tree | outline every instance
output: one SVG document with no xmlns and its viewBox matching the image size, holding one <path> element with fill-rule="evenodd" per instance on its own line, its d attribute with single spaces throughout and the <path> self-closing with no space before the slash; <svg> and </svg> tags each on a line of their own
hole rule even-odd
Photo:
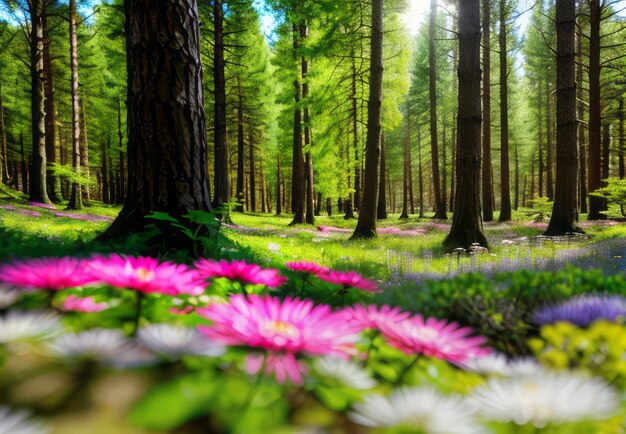
<svg viewBox="0 0 626 434">
<path fill-rule="evenodd" d="M 214 40 L 213 62 L 214 94 L 215 99 L 214 108 L 215 112 L 214 123 L 215 134 L 214 135 L 214 157 L 215 161 L 214 174 L 214 194 L 212 206 L 217 208 L 222 206 L 230 200 L 229 168 L 229 156 L 227 139 L 226 98 L 226 80 L 225 76 L 224 41 L 224 30 L 223 25 L 224 21 L 223 0 L 213 0 Z"/>
<path fill-rule="evenodd" d="M 510 176 L 509 163 L 509 130 L 508 77 L 507 38 L 507 22 L 509 14 L 507 0 L 500 0 L 499 5 L 499 48 L 500 70 L 500 116 L 501 138 L 500 142 L 501 148 L 501 206 L 499 218 L 500 222 L 511 220 Z"/>
<path fill-rule="evenodd" d="M 483 233 L 480 204 L 481 131 L 481 69 L 480 46 L 481 37 L 480 20 L 480 0 L 464 0 L 459 3 L 459 49 L 458 82 L 459 83 L 457 129 L 458 133 L 457 148 L 457 179 L 455 205 L 452 224 L 450 232 L 444 241 L 444 246 L 449 250 L 459 247 L 467 248 L 476 243 L 487 248 L 487 241 Z"/>
<path fill-rule="evenodd" d="M 491 0 L 483 0 L 483 19 L 482 23 L 483 29 L 483 105 L 482 153 L 482 199 L 483 217 L 484 221 L 493 221 L 493 196 L 492 173 L 491 150 L 491 44 L 491 35 L 490 31 L 491 17 Z"/>
<path fill-rule="evenodd" d="M 368 106 L 366 153 L 364 184 L 364 191 L 357 224 L 351 239 L 370 238 L 376 237 L 376 218 L 378 198 L 378 190 L 380 158 L 381 121 L 383 90 L 383 42 L 384 38 L 383 27 L 383 9 L 384 0 L 372 0 L 370 64 L 370 84 Z"/>
<path fill-rule="evenodd" d="M 124 206 L 118 217 L 104 235 L 105 239 L 143 230 L 147 223 L 144 217 L 155 211 L 166 212 L 177 218 L 192 210 L 211 211 L 209 183 L 207 175 L 207 153 L 198 10 L 196 0 L 182 0 L 162 3 L 149 0 L 136 0 L 124 3 L 128 72 L 128 150 L 129 184 Z M 185 243 L 179 237 L 169 233 L 168 242 L 172 245 Z"/>
<path fill-rule="evenodd" d="M 71 92 L 72 104 L 72 162 L 74 170 L 78 176 L 81 172 L 81 133 L 80 110 L 78 91 L 79 84 L 78 65 L 77 17 L 75 0 L 70 0 L 69 23 L 70 47 Z M 74 210 L 81 209 L 83 205 L 81 186 L 79 181 L 74 181 L 72 184 L 71 194 L 67 209 Z"/>
</svg>

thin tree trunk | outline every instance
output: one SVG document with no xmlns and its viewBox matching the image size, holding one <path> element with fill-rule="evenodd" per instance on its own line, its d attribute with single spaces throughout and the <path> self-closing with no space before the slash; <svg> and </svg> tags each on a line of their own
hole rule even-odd
<svg viewBox="0 0 626 434">
<path fill-rule="evenodd" d="M 437 0 L 431 0 L 430 7 L 429 42 L 429 88 L 430 110 L 431 159 L 433 184 L 434 204 L 435 212 L 434 219 L 447 219 L 445 208 L 446 206 L 442 198 L 439 167 L 439 156 L 437 126 L 437 87 L 436 83 L 437 77 L 437 70 L 436 65 L 437 59 L 437 55 L 435 47 L 436 29 Z"/>
<path fill-rule="evenodd" d="M 501 206 L 499 221 L 503 222 L 511 220 L 510 176 L 509 161 L 509 141 L 508 118 L 508 80 L 507 37 L 507 25 L 506 0 L 500 0 L 499 16 L 500 26 L 499 34 L 500 86 L 500 102 L 501 138 Z"/>
<path fill-rule="evenodd" d="M 535 155 L 533 154 L 531 161 L 531 173 L 530 178 L 531 176 L 530 196 L 529 194 L 530 200 L 529 207 L 532 208 L 533 206 L 533 202 L 532 202 L 535 198 L 535 163 L 536 165 L 535 159 Z"/>
<path fill-rule="evenodd" d="M 602 171 L 601 173 L 603 186 L 607 186 L 605 180 L 610 177 L 610 159 L 611 137 L 611 125 L 608 121 L 603 124 L 602 133 Z M 606 211 L 606 203 L 604 208 Z"/>
<path fill-rule="evenodd" d="M 418 121 L 417 128 L 417 138 L 418 144 L 417 148 L 418 154 L 418 171 L 419 195 L 419 218 L 424 218 L 424 194 L 423 171 L 422 155 L 421 153 L 422 149 L 421 142 L 421 127 Z"/>
<path fill-rule="evenodd" d="M 483 35 L 483 100 L 483 111 L 482 115 L 483 119 L 482 150 L 483 154 L 482 177 L 482 199 L 483 215 L 484 221 L 488 222 L 493 221 L 493 195 L 492 183 L 491 138 L 491 31 L 490 27 L 491 19 L 491 0 L 483 0 L 483 19 L 482 23 Z"/>
<path fill-rule="evenodd" d="M 213 70 L 214 92 L 214 132 L 214 194 L 212 206 L 217 209 L 230 201 L 229 170 L 229 156 L 227 138 L 227 114 L 225 66 L 224 21 L 223 0 L 213 0 L 213 7 L 214 30 L 213 59 L 214 65 Z"/>
<path fill-rule="evenodd" d="M 70 45 L 70 68 L 72 115 L 72 162 L 73 168 L 77 176 L 81 176 L 81 149 L 80 145 L 81 137 L 80 110 L 78 90 L 79 89 L 78 60 L 77 17 L 75 0 L 70 0 L 70 21 L 69 25 Z M 81 184 L 77 181 L 72 182 L 71 193 L 67 208 L 70 210 L 77 210 L 83 207 Z"/>
<path fill-rule="evenodd" d="M 411 132 L 410 117 L 407 116 L 407 126 L 406 135 L 404 140 L 403 151 L 403 166 L 402 187 L 403 185 L 402 194 L 402 210 L 399 219 L 408 219 L 409 186 L 408 187 L 409 177 L 409 170 L 410 136 Z"/>
<path fill-rule="evenodd" d="M 447 205 L 447 154 L 446 131 L 446 125 L 447 127 L 445 116 L 442 116 L 443 120 L 442 131 L 442 142 L 441 140 L 442 158 L 441 172 L 442 178 L 442 201 L 445 212 Z"/>
<path fill-rule="evenodd" d="M 579 120 L 578 133 L 579 171 L 579 181 L 580 213 L 588 213 L 587 181 L 586 174 L 587 165 L 586 158 L 585 131 L 585 126 L 583 121 L 585 113 L 585 104 L 583 100 L 584 96 L 583 91 L 584 70 L 583 61 L 583 47 L 582 43 L 583 39 L 582 26 L 579 18 L 577 24 L 578 53 L 577 72 L 577 78 L 578 122 Z"/>
<path fill-rule="evenodd" d="M 619 174 L 619 178 L 623 180 L 626 175 L 625 172 L 624 149 L 625 144 L 624 141 L 625 140 L 624 133 L 624 100 L 621 96 L 618 101 L 618 158 Z"/>
<path fill-rule="evenodd" d="M 546 170 L 546 195 L 549 200 L 554 200 L 554 186 L 553 181 L 554 177 L 553 172 L 553 148 L 552 139 L 553 135 L 552 128 L 552 109 L 551 98 L 550 83 L 547 81 L 546 98 Z"/>
<path fill-rule="evenodd" d="M 600 83 L 601 67 L 601 50 L 600 29 L 601 19 L 600 0 L 590 0 L 590 21 L 588 81 L 589 79 L 589 105 L 588 156 L 588 192 L 590 193 L 602 188 L 601 167 L 602 162 L 601 153 L 601 87 Z M 588 220 L 597 220 L 607 218 L 603 213 L 605 200 L 600 197 L 590 196 L 589 201 L 589 207 Z"/>
<path fill-rule="evenodd" d="M 303 55 L 301 59 L 302 89 L 302 98 L 304 103 L 303 112 L 304 134 L 304 146 L 306 150 L 305 157 L 305 171 L 306 193 L 306 207 L 305 222 L 308 224 L 315 224 L 315 208 L 314 204 L 315 200 L 314 185 L 314 176 L 313 161 L 311 153 L 312 140 L 311 135 L 311 129 L 308 102 L 309 91 L 308 76 L 309 67 L 307 58 Z M 308 37 L 308 28 L 306 24 L 300 24 L 299 29 L 303 45 Z"/>
<path fill-rule="evenodd" d="M 110 134 L 107 134 L 107 142 L 102 141 L 101 152 L 101 169 L 102 173 L 101 177 L 102 187 L 102 199 L 103 203 L 107 204 L 111 204 L 110 197 L 109 189 L 108 166 L 108 161 L 107 150 L 110 149 L 111 141 Z"/>
<path fill-rule="evenodd" d="M 448 251 L 458 247 L 468 248 L 477 243 L 487 248 L 487 241 L 482 230 L 480 183 L 481 169 L 481 67 L 480 44 L 481 39 L 480 0 L 464 0 L 459 3 L 459 54 L 458 75 L 459 79 L 458 106 L 457 183 L 455 205 L 451 230 L 443 244 Z"/>
<path fill-rule="evenodd" d="M 42 21 L 44 28 L 44 44 L 43 48 L 44 74 L 45 80 L 44 84 L 45 100 L 45 140 L 47 168 L 46 169 L 46 180 L 49 199 L 54 203 L 60 202 L 60 183 L 58 177 L 54 176 L 53 166 L 57 159 L 55 118 L 56 120 L 55 96 L 54 92 L 52 59 L 50 51 L 50 46 L 51 42 L 47 22 L 47 16 L 44 14 Z"/>
<path fill-rule="evenodd" d="M 544 146 L 543 129 L 543 96 L 542 87 L 540 83 L 538 86 L 538 94 L 537 98 L 538 114 L 537 126 L 538 130 L 538 197 L 541 198 L 543 197 L 544 187 L 544 165 L 543 150 Z"/>
<path fill-rule="evenodd" d="M 29 174 L 27 161 L 26 160 L 24 148 L 24 138 L 23 133 L 24 132 L 20 131 L 19 139 L 20 145 L 21 167 L 21 189 L 24 194 L 29 194 L 29 181 L 28 174 Z"/>
<path fill-rule="evenodd" d="M 5 124 L 5 118 L 3 101 L 2 92 L 2 85 L 0 81 L 0 179 L 3 184 L 8 185 L 9 181 L 9 171 L 7 142 L 7 138 Z"/>
<path fill-rule="evenodd" d="M 351 110 L 353 142 L 354 150 L 354 185 L 355 191 L 353 196 L 354 200 L 349 203 L 354 209 L 360 209 L 361 195 L 361 176 L 360 169 L 358 127 L 358 115 L 357 92 L 357 75 L 354 50 L 351 52 L 352 64 L 352 72 L 351 83 L 352 87 L 351 92 L 352 112 Z M 345 213 L 349 213 L 347 209 Z M 350 214 L 354 211 L 350 210 Z"/>
<path fill-rule="evenodd" d="M 126 179 L 125 158 L 123 138 L 122 122 L 121 107 L 121 102 L 118 98 L 117 102 L 118 124 L 118 144 L 119 150 L 118 154 L 119 162 L 119 167 L 120 189 L 119 194 L 117 198 L 117 204 L 123 204 L 126 196 Z"/>
<path fill-rule="evenodd" d="M 256 212 L 256 181 L 255 162 L 254 145 L 252 127 L 249 127 L 248 135 L 249 145 L 249 163 L 250 167 L 249 176 L 249 187 L 250 205 L 249 210 L 252 212 Z"/>
<path fill-rule="evenodd" d="M 300 106 L 302 97 L 301 74 L 297 72 L 294 81 L 294 96 L 295 102 L 294 106 L 293 139 L 292 190 L 291 206 L 294 217 L 290 225 L 305 223 L 305 166 L 303 152 L 302 112 Z M 298 59 L 300 52 L 300 31 L 298 25 L 293 24 L 293 54 L 295 59 Z"/>
<path fill-rule="evenodd" d="M 576 7 L 575 0 L 559 0 L 556 4 L 557 48 L 557 111 L 557 172 L 555 198 L 551 219 L 546 234 L 552 236 L 574 232 L 578 209 L 577 187 L 578 165 L 577 136 L 576 68 L 575 37 L 576 15 Z"/>
<path fill-rule="evenodd" d="M 85 108 L 85 102 L 83 101 L 81 113 L 81 125 L 82 129 L 80 159 L 81 157 L 81 171 L 84 177 L 88 179 L 90 178 L 89 160 L 89 144 Z M 84 205 L 88 205 L 90 201 L 90 186 L 85 184 L 82 188 L 83 199 Z M 118 187 L 119 197 L 122 197 L 121 188 Z"/>
<path fill-rule="evenodd" d="M 372 0 L 371 46 L 370 53 L 370 80 L 368 104 L 368 113 L 365 164 L 364 193 L 359 210 L 359 218 L 352 239 L 371 238 L 376 237 L 376 219 L 378 199 L 378 191 L 380 160 L 382 100 L 383 88 L 383 41 L 384 37 L 383 28 L 383 6 L 384 0 Z"/>
<path fill-rule="evenodd" d="M 519 205 L 519 187 L 520 181 L 519 183 L 520 178 L 519 169 L 519 148 L 518 144 L 515 144 L 514 149 L 514 172 L 515 170 L 514 179 L 514 210 L 518 211 Z"/>
<path fill-rule="evenodd" d="M 235 211 L 240 212 L 244 212 L 243 203 L 244 177 L 245 168 L 244 167 L 244 151 L 245 153 L 244 131 L 243 98 L 240 79 L 241 78 L 237 77 L 238 100 L 237 111 L 237 169 L 236 191 L 235 195 L 239 203 L 240 204 L 236 206 Z"/>
<path fill-rule="evenodd" d="M 380 176 L 378 196 L 377 217 L 378 220 L 386 219 L 388 218 L 387 209 L 386 186 L 387 172 L 386 165 L 387 167 L 386 156 L 387 152 L 386 147 L 386 134 L 382 132 L 381 141 L 381 147 L 380 170 Z"/>
<path fill-rule="evenodd" d="M 281 164 L 280 155 L 277 155 L 277 167 L 276 190 L 276 216 L 280 216 L 282 212 L 282 208 L 281 179 Z"/>
</svg>

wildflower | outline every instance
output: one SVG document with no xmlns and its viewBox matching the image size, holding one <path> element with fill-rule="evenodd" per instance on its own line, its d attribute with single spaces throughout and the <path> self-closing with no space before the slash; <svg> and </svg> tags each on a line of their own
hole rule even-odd
<svg viewBox="0 0 626 434">
<path fill-rule="evenodd" d="M 232 281 L 237 281 L 243 284 L 264 285 L 270 288 L 274 288 L 280 286 L 288 280 L 280 275 L 276 269 L 262 269 L 259 265 L 246 263 L 244 260 L 238 261 L 237 260 L 230 262 L 223 260 L 218 261 L 201 259 L 194 264 L 201 278 L 207 279 L 212 278 L 226 278 Z"/>
<path fill-rule="evenodd" d="M 0 285 L 0 309 L 6 308 L 14 304 L 21 296 L 21 292 L 16 289 L 8 287 L 4 288 Z"/>
<path fill-rule="evenodd" d="M 75 295 L 69 295 L 64 301 L 62 308 L 62 310 L 67 311 L 71 311 L 87 313 L 99 312 L 105 310 L 109 307 L 109 303 L 103 302 L 97 303 L 94 297 L 88 297 L 80 298 Z"/>
<path fill-rule="evenodd" d="M 349 272 L 329 271 L 328 273 L 319 275 L 319 278 L 330 283 L 343 286 L 345 291 L 349 288 L 354 288 L 369 292 L 379 293 L 383 291 L 378 288 L 377 282 L 363 278 L 360 274 L 353 272 Z"/>
<path fill-rule="evenodd" d="M 420 388 L 400 388 L 387 397 L 377 394 L 367 395 L 363 402 L 354 405 L 354 411 L 349 415 L 352 420 L 359 424 L 371 427 L 382 427 L 386 428 L 397 427 L 411 429 L 411 432 L 422 432 L 426 434 L 480 434 L 486 431 L 475 419 L 475 410 L 465 399 L 459 396 L 444 396 L 431 387 L 422 387 Z"/>
<path fill-rule="evenodd" d="M 482 374 L 491 375 L 511 376 L 526 375 L 531 375 L 542 367 L 535 359 L 529 357 L 509 360 L 504 354 L 495 352 L 481 357 L 467 359 L 457 365 L 465 370 Z"/>
<path fill-rule="evenodd" d="M 11 285 L 27 289 L 50 290 L 62 290 L 68 288 L 72 288 L 94 283 L 97 279 L 86 272 L 86 264 L 85 260 L 69 257 L 61 258 L 49 258 L 31 259 L 0 266 L 0 282 Z"/>
<path fill-rule="evenodd" d="M 90 261 L 88 266 L 90 274 L 104 283 L 119 288 L 127 288 L 143 293 L 158 293 L 166 295 L 174 295 L 185 294 L 198 295 L 204 291 L 204 287 L 195 271 L 191 270 L 185 265 L 168 262 L 160 262 L 156 259 L 148 257 L 123 257 L 115 254 L 108 257 L 97 257 Z"/>
<path fill-rule="evenodd" d="M 395 347 L 408 354 L 422 353 L 427 356 L 434 357 L 452 362 L 462 362 L 470 358 L 478 357 L 490 353 L 490 349 L 482 347 L 487 339 L 481 336 L 470 336 L 472 329 L 465 327 L 460 327 L 457 323 L 431 318 L 424 319 L 421 315 L 417 315 L 396 323 L 387 321 L 380 323 L 380 330 L 391 346 Z"/>
<path fill-rule="evenodd" d="M 358 338 L 356 328 L 345 321 L 345 314 L 332 312 L 329 306 L 323 305 L 315 306 L 312 302 L 288 298 L 284 300 L 269 296 L 261 297 L 252 294 L 247 300 L 242 294 L 230 297 L 230 304 L 213 304 L 197 312 L 214 322 L 212 326 L 199 326 L 200 331 L 212 339 L 230 346 L 245 346 L 269 352 L 266 365 L 281 383 L 286 377 L 298 385 L 302 383 L 301 368 L 296 358 L 307 355 L 331 355 L 345 358 L 355 353 L 354 343 Z"/>
<path fill-rule="evenodd" d="M 361 329 L 379 329 L 381 324 L 388 321 L 392 323 L 397 323 L 410 317 L 411 314 L 407 312 L 403 312 L 399 307 L 391 307 L 387 305 L 380 306 L 374 305 L 369 305 L 365 306 L 361 305 L 355 305 L 344 310 L 350 321 L 356 325 Z"/>
<path fill-rule="evenodd" d="M 40 422 L 31 418 L 29 413 L 25 411 L 15 411 L 5 406 L 0 406 L 0 433 L 13 434 L 43 434 L 49 432 Z"/>
<path fill-rule="evenodd" d="M 526 375 L 514 378 L 490 378 L 487 383 L 474 389 L 472 397 L 483 416 L 489 420 L 504 422 L 513 422 L 518 425 L 532 424 L 539 429 L 550 423 L 557 424 L 595 419 L 600 420 L 608 418 L 618 409 L 619 401 L 618 394 L 599 378 L 591 379 L 581 374 L 565 371 L 559 372 L 539 369 L 534 375 Z"/>
<path fill-rule="evenodd" d="M 140 343 L 152 351 L 174 358 L 178 358 L 184 355 L 189 355 L 210 356 L 214 357 L 224 355 L 225 349 L 223 346 L 207 339 L 195 329 L 177 325 L 162 323 L 160 324 L 152 324 L 139 329 L 138 334 L 138 339 Z"/>
<path fill-rule="evenodd" d="M 62 328 L 58 315 L 50 312 L 40 311 L 12 311 L 0 317 L 0 344 L 4 344 L 12 342 L 35 339 L 45 339 L 50 337 L 59 332 Z"/>
<path fill-rule="evenodd" d="M 533 316 L 533 321 L 537 324 L 541 325 L 550 324 L 558 322 L 568 322 L 582 327 L 586 327 L 597 320 L 602 319 L 613 321 L 622 320 L 626 319 L 626 298 L 618 296 L 608 296 L 582 295 L 571 299 L 559 304 L 542 308 L 535 312 Z"/>
<path fill-rule="evenodd" d="M 56 207 L 52 204 L 48 204 L 36 202 L 30 202 L 30 206 L 48 209 L 51 210 L 56 210 Z"/>
<path fill-rule="evenodd" d="M 269 243 L 268 244 L 268 250 L 269 250 L 274 253 L 278 254 L 280 251 L 281 247 L 280 245 L 276 243 L 271 242 Z"/>
<path fill-rule="evenodd" d="M 315 370 L 322 375 L 336 380 L 341 383 L 353 389 L 360 390 L 370 389 L 376 386 L 376 381 L 370 377 L 369 373 L 363 369 L 357 364 L 351 361 L 345 360 L 341 358 L 330 356 L 326 356 L 316 359 L 314 364 Z"/>
<path fill-rule="evenodd" d="M 329 271 L 327 267 L 322 266 L 316 263 L 307 261 L 298 261 L 296 262 L 289 262 L 285 263 L 285 267 L 293 271 L 300 273 L 304 273 L 314 275 L 319 275 L 325 273 Z"/>
</svg>

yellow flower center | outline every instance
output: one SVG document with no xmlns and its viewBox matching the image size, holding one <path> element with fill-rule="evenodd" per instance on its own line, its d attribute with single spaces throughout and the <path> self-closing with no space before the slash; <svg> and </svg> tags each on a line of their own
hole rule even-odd
<svg viewBox="0 0 626 434">
<path fill-rule="evenodd" d="M 267 323 L 267 330 L 281 335 L 289 337 L 294 338 L 299 336 L 299 329 L 292 324 L 277 320 L 275 321 L 271 321 Z"/>
<path fill-rule="evenodd" d="M 151 281 L 154 277 L 154 271 L 143 268 L 139 268 L 138 270 L 137 268 L 136 274 L 140 280 L 144 281 L 145 282 Z"/>
</svg>

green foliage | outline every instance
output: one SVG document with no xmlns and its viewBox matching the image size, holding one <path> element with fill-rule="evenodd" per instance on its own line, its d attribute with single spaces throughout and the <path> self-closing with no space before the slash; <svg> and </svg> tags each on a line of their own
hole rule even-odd
<svg viewBox="0 0 626 434">
<path fill-rule="evenodd" d="M 591 196 L 601 197 L 606 199 L 608 203 L 619 205 L 622 216 L 626 217 L 626 179 L 613 178 L 609 178 L 604 181 L 608 184 L 606 186 L 593 192 L 589 194 Z"/>
</svg>

